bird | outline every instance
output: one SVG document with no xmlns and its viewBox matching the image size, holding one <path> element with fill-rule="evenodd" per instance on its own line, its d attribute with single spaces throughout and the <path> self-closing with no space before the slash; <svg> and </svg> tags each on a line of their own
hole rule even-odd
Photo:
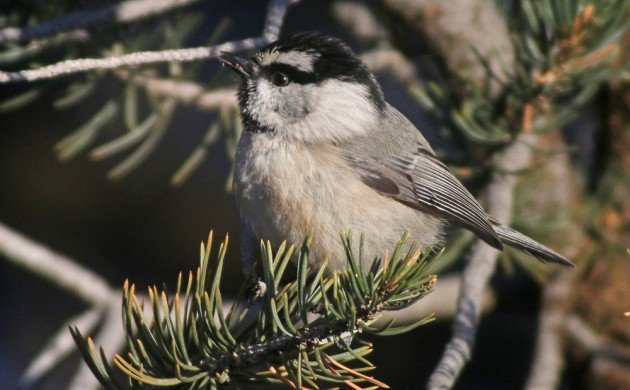
<svg viewBox="0 0 630 390">
<path fill-rule="evenodd" d="M 571 261 L 536 241 L 506 226 L 487 214 L 474 197 L 438 158 L 432 147 L 419 130 L 402 114 L 386 101 L 378 81 L 357 55 L 341 40 L 319 32 L 296 32 L 271 43 L 250 57 L 224 52 L 217 58 L 240 76 L 237 98 L 244 130 L 238 142 L 233 173 L 233 188 L 241 219 L 240 230 L 244 272 L 252 272 L 252 242 L 263 240 L 278 245 L 283 241 L 300 246 L 308 233 L 310 237 L 309 257 L 316 267 L 326 259 L 331 270 L 348 268 L 347 257 L 340 235 L 344 233 L 361 235 L 365 261 L 373 260 L 394 247 L 406 231 L 410 241 L 425 248 L 441 245 L 447 224 L 453 224 L 468 229 L 490 246 L 501 250 L 507 245 L 528 253 L 540 261 L 573 266 Z"/>
</svg>

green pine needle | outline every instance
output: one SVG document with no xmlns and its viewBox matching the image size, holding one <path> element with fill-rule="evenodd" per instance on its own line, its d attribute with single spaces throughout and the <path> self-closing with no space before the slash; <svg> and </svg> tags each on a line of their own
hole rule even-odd
<svg viewBox="0 0 630 390">
<path fill-rule="evenodd" d="M 123 288 L 123 324 L 129 351 L 127 355 L 115 355 L 112 366 L 90 339 L 84 337 L 76 327 L 71 332 L 82 356 L 98 380 L 107 388 L 175 387 L 180 388 L 212 388 L 260 384 L 282 384 L 296 388 L 317 388 L 327 383 L 354 388 L 361 383 L 387 389 L 385 384 L 364 373 L 375 367 L 366 357 L 373 347 L 359 339 L 360 334 L 395 335 L 410 331 L 432 320 L 429 316 L 409 325 L 397 327 L 391 322 L 384 328 L 372 326 L 380 311 L 401 309 L 420 299 L 432 290 L 437 278 L 427 272 L 431 251 L 415 250 L 406 243 L 407 235 L 403 236 L 390 256 L 375 260 L 369 270 L 364 268 L 362 238 L 358 250 L 353 250 L 350 234 L 342 238 L 347 251 L 348 271 L 327 272 L 326 264 L 318 268 L 309 267 L 308 238 L 298 253 L 284 243 L 275 250 L 269 242 L 261 244 L 263 278 L 253 284 L 264 283 L 265 292 L 249 300 L 243 298 L 252 285 L 252 279 L 245 282 L 238 299 L 228 312 L 224 312 L 220 284 L 228 243 L 228 236 L 221 242 L 217 254 L 213 256 L 213 233 L 201 247 L 200 264 L 196 273 L 190 273 L 185 287 L 180 273 L 174 298 L 154 286 L 147 290 L 151 316 L 146 315 L 133 285 L 126 282 Z M 294 281 L 283 283 L 290 258 L 296 259 L 298 266 Z M 121 381 L 113 366 L 126 378 L 127 382 Z"/>
</svg>

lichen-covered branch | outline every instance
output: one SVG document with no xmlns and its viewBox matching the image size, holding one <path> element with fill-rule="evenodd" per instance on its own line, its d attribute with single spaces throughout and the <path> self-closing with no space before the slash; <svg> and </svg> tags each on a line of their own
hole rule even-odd
<svg viewBox="0 0 630 390">
<path fill-rule="evenodd" d="M 5 83 L 24 81 L 28 82 L 37 80 L 54 78 L 64 75 L 100 69 L 102 70 L 120 68 L 118 67 L 169 62 L 184 62 L 210 58 L 218 55 L 223 51 L 239 52 L 245 50 L 259 48 L 277 39 L 283 19 L 289 6 L 300 0 L 272 0 L 269 6 L 262 36 L 228 42 L 208 47 L 203 47 L 157 51 L 136 52 L 116 57 L 100 58 L 85 58 L 65 61 L 31 70 L 25 70 L 14 72 L 0 72 L 0 84 Z"/>
<path fill-rule="evenodd" d="M 136 52 L 121 56 L 105 58 L 86 58 L 69 60 L 31 70 L 26 70 L 15 72 L 0 72 L 0 83 L 5 83 L 23 81 L 29 82 L 44 79 L 48 79 L 70 74 L 94 70 L 102 70 L 113 69 L 125 66 L 134 66 L 167 62 L 184 62 L 215 57 L 223 51 L 240 51 L 259 47 L 269 42 L 264 38 L 258 37 L 223 43 L 215 46 L 157 51 Z"/>
</svg>

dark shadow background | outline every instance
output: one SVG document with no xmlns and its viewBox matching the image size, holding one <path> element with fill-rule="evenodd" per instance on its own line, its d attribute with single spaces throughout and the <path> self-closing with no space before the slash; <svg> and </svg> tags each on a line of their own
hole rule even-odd
<svg viewBox="0 0 630 390">
<path fill-rule="evenodd" d="M 172 188 L 167 181 L 203 136 L 211 119 L 209 115 L 180 105 L 170 130 L 148 161 L 121 182 L 111 183 L 104 176 L 119 159 L 95 164 L 82 155 L 68 163 L 60 163 L 53 151 L 53 144 L 89 119 L 110 95 L 120 93 L 120 83 L 112 82 L 109 88 L 98 92 L 95 97 L 71 109 L 56 112 L 49 103 L 58 93 L 48 93 L 27 108 L 0 117 L 0 221 L 60 253 L 65 254 L 106 278 L 113 286 L 121 286 L 126 277 L 141 287 L 163 283 L 174 285 L 178 272 L 196 268 L 200 241 L 205 240 L 212 227 L 220 238 L 228 232 L 237 243 L 237 213 L 233 197 L 223 191 L 230 164 L 222 142 L 217 143 L 199 170 L 180 188 Z M 529 369 L 536 329 L 539 295 L 537 286 L 524 275 L 517 273 L 511 276 L 499 275 L 493 279 L 499 298 L 497 310 L 483 319 L 473 359 L 456 386 L 462 389 L 505 389 L 522 387 Z M 79 300 L 33 274 L 0 259 L 0 388 L 14 388 L 21 373 L 54 333 L 85 308 Z M 429 324 L 407 335 L 373 339 L 376 353 L 371 358 L 378 368 L 374 375 L 396 389 L 423 388 L 450 335 L 450 323 L 444 321 Z M 258 35 L 261 30 L 266 3 L 250 1 L 221 1 L 195 7 L 208 15 L 203 30 L 188 44 L 199 45 L 223 16 L 231 16 L 232 24 L 224 39 Z M 307 1 L 291 9 L 284 32 L 315 29 L 342 37 L 359 50 L 362 46 L 334 23 L 327 2 Z M 417 105 L 391 77 L 379 75 L 387 99 L 421 128 L 429 139 L 436 142 L 429 119 L 420 112 Z M 76 354 L 41 384 L 40 389 L 63 389 L 78 359 Z M 229 296 L 241 282 L 237 247 L 233 243 L 225 273 L 224 284 Z M 201 82 L 218 70 L 213 60 L 202 65 Z M 114 126 L 106 132 L 105 140 L 120 130 Z M 16 90 L 0 87 L 0 98 Z"/>
</svg>

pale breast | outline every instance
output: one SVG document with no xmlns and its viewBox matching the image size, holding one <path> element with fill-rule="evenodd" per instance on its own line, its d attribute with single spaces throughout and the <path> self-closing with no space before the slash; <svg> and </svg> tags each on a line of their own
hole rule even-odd
<svg viewBox="0 0 630 390">
<path fill-rule="evenodd" d="M 346 264 L 345 254 L 340 235 L 350 230 L 358 246 L 360 234 L 364 235 L 366 259 L 371 261 L 374 256 L 381 256 L 385 250 L 390 251 L 406 229 L 410 231 L 412 240 L 420 244 L 433 244 L 439 239 L 440 221 L 410 208 L 377 193 L 362 183 L 355 173 L 337 154 L 321 149 L 314 150 L 294 145 L 289 145 L 273 137 L 245 132 L 239 143 L 234 178 L 234 186 L 241 215 L 250 223 L 253 232 L 258 239 L 270 240 L 276 245 L 285 240 L 299 246 L 308 231 L 312 234 L 311 256 L 313 261 L 320 262 L 327 257 L 332 268 L 340 268 Z"/>
</svg>

